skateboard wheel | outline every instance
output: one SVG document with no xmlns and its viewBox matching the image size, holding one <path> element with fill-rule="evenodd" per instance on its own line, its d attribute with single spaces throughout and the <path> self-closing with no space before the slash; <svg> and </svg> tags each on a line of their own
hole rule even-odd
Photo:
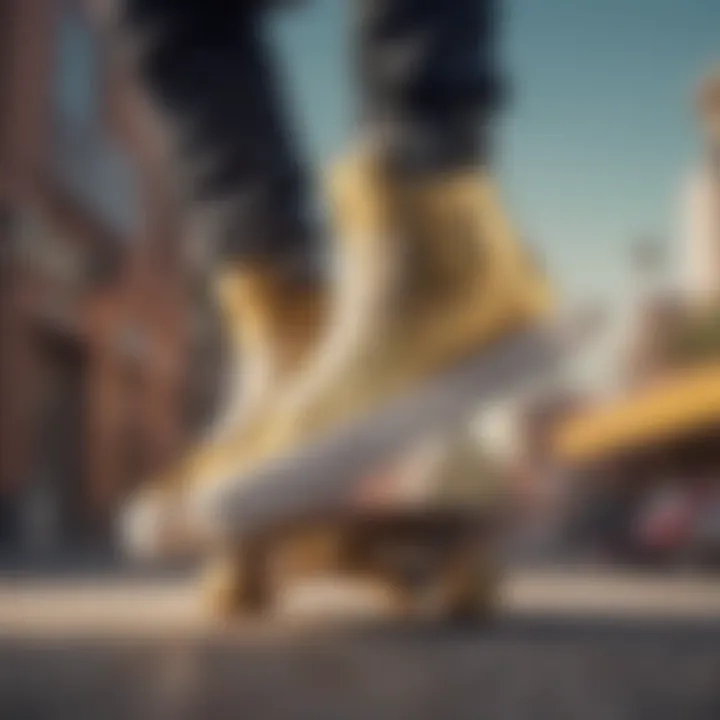
<svg viewBox="0 0 720 720">
<path fill-rule="evenodd" d="M 499 591 L 500 577 L 498 569 L 490 553 L 478 548 L 461 548 L 450 563 L 444 578 L 444 598 L 443 613 L 445 618 L 451 622 L 468 623 L 480 623 L 490 620 L 496 613 L 499 603 Z"/>
<path fill-rule="evenodd" d="M 254 545 L 237 549 L 212 559 L 203 574 L 201 585 L 201 597 L 203 606 L 209 615 L 220 620 L 226 620 L 261 615 L 268 611 L 273 601 L 272 583 L 264 549 Z"/>
</svg>

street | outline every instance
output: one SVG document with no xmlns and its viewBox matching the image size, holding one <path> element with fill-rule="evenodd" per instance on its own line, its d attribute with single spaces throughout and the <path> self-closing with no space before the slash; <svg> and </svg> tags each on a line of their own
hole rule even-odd
<svg viewBox="0 0 720 720">
<path fill-rule="evenodd" d="M 45 580 L 17 577 L 0 581 L 0 718 L 277 718 L 537 718 L 700 719 L 720 717 L 720 583 L 679 578 L 669 580 L 579 572 L 515 573 L 508 579 L 502 616 L 489 628 L 465 629 L 422 620 L 404 621 L 388 616 L 381 596 L 360 588 L 342 588 L 333 583 L 297 588 L 283 599 L 276 618 L 221 630 L 204 620 L 196 608 L 192 586 L 183 580 Z"/>
</svg>

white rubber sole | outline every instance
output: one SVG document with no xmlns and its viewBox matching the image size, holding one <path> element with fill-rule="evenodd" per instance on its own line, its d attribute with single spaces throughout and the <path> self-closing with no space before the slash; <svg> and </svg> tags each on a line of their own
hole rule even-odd
<svg viewBox="0 0 720 720">
<path fill-rule="evenodd" d="M 192 520 L 203 528 L 203 533 L 223 541 L 305 513 L 333 507 L 346 498 L 357 478 L 374 469 L 385 459 L 421 438 L 442 431 L 474 414 L 483 405 L 513 393 L 546 374 L 556 366 L 561 354 L 557 335 L 545 327 L 510 336 L 431 379 L 411 394 L 394 400 L 367 416 L 362 417 L 317 441 L 301 447 L 286 456 L 272 460 L 248 474 L 228 479 L 198 488 L 189 500 Z"/>
</svg>

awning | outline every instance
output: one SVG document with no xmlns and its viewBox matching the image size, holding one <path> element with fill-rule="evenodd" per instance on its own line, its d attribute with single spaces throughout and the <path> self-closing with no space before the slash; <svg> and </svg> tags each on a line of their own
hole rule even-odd
<svg viewBox="0 0 720 720">
<path fill-rule="evenodd" d="M 575 416 L 561 425 L 553 438 L 557 458 L 567 462 L 586 462 L 630 450 L 668 441 L 720 425 L 720 362 L 707 366 L 686 370 L 632 392 L 614 401 Z"/>
</svg>

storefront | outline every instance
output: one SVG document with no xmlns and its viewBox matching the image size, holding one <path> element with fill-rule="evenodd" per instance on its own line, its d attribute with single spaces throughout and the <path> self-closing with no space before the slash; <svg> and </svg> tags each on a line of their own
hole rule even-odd
<svg viewBox="0 0 720 720">
<path fill-rule="evenodd" d="M 589 410 L 568 420 L 559 427 L 554 440 L 557 459 L 568 474 L 578 511 L 574 528 L 576 541 L 615 558 L 665 562 L 696 562 L 702 558 L 720 556 L 720 362 L 678 371 L 603 406 Z"/>
<path fill-rule="evenodd" d="M 117 503 L 135 483 L 179 452 L 186 437 L 187 278 L 181 262 L 176 223 L 151 162 L 147 139 L 132 130 L 133 100 L 119 78 L 109 77 L 106 49 L 88 3 L 81 0 L 45 0 L 29 3 L 0 3 L 0 11 L 10 15 L 0 21 L 0 53 L 13 61 L 0 64 L 0 231 L 2 242 L 0 308 L 0 542 L 51 549 L 66 543 L 104 541 Z"/>
</svg>

